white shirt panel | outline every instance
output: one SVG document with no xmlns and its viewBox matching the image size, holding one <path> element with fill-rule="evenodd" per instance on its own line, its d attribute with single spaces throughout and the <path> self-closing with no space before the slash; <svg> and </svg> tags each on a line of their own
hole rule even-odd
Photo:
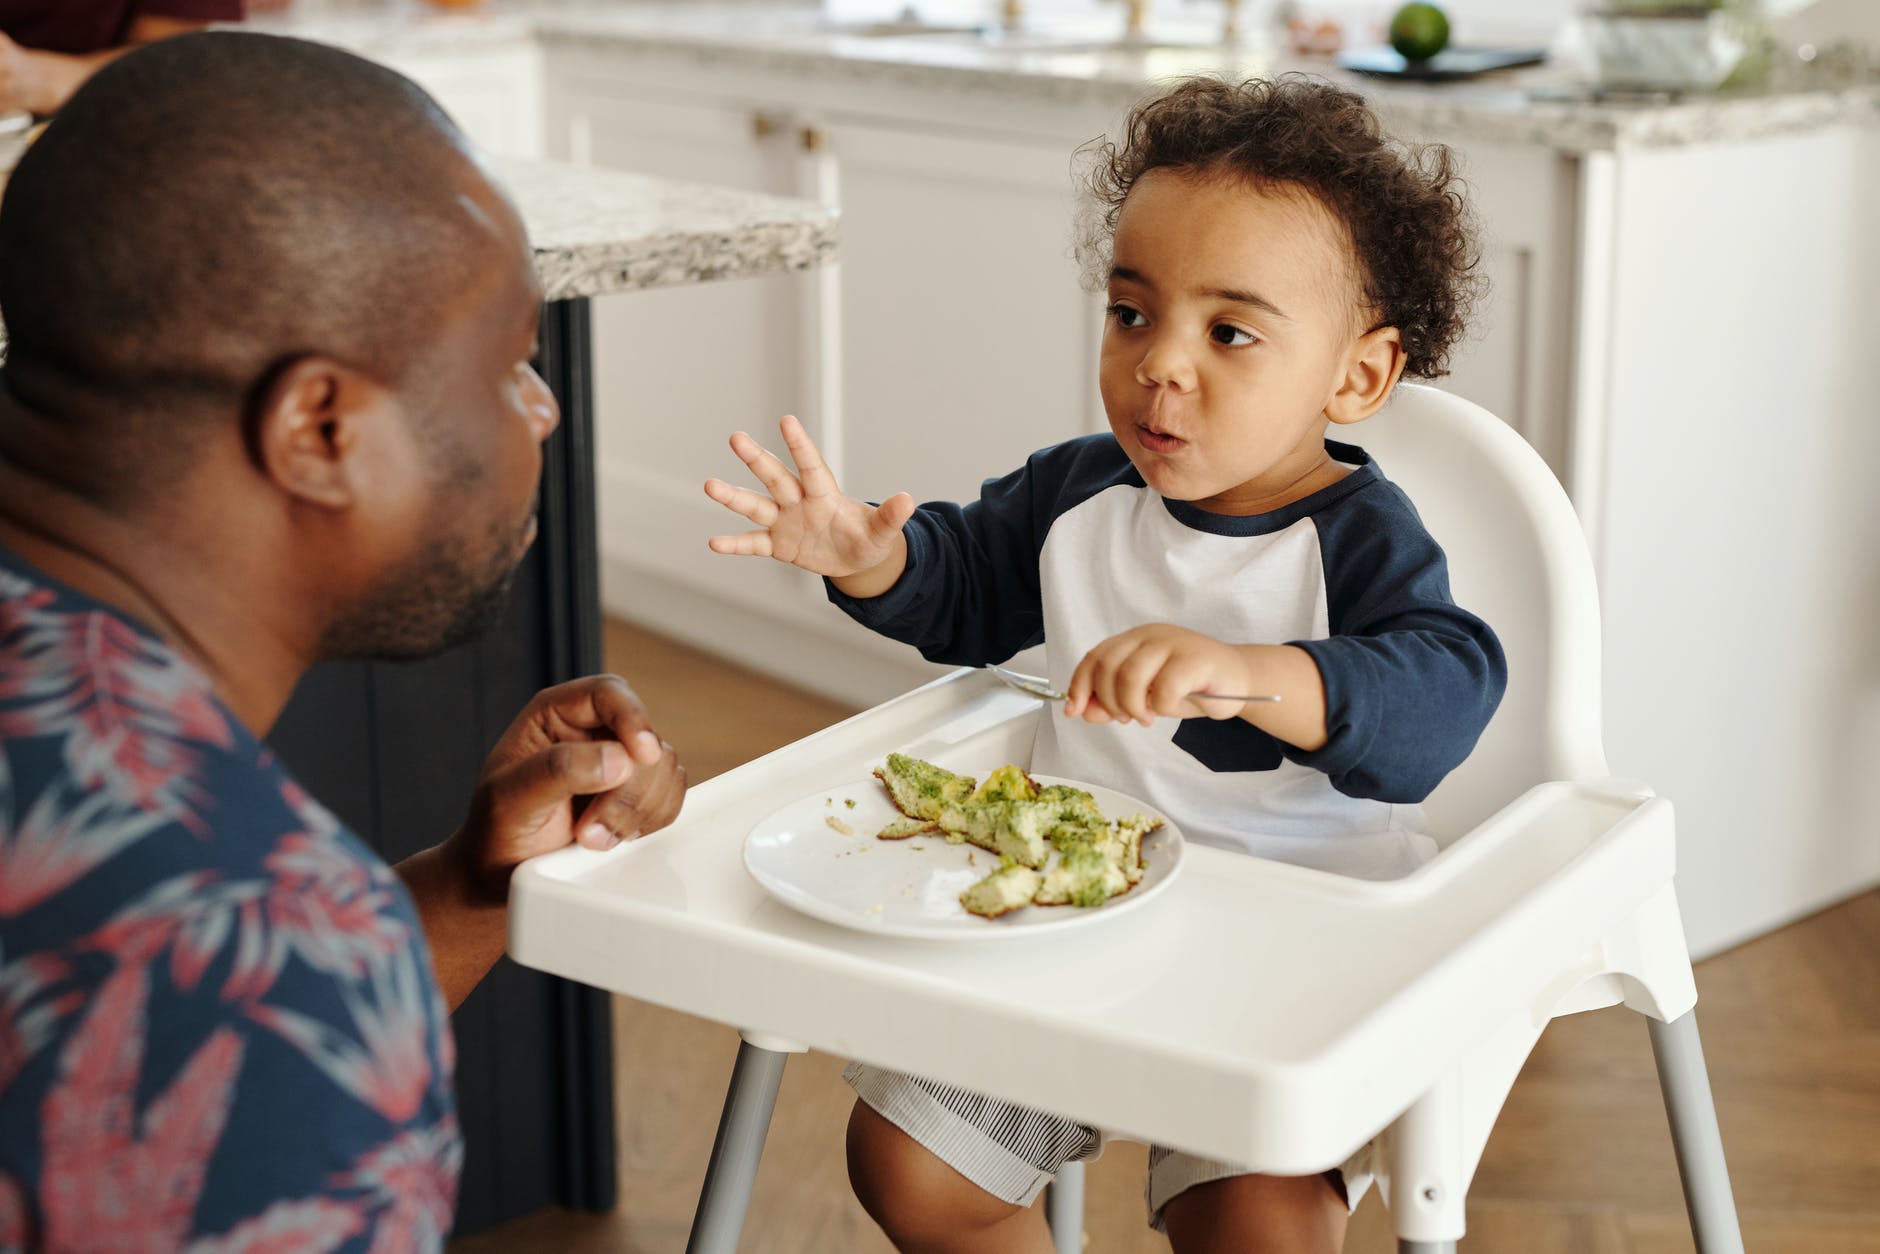
<svg viewBox="0 0 1880 1254">
<path fill-rule="evenodd" d="M 1329 635 L 1327 601 L 1318 531 L 1310 517 L 1271 533 L 1242 537 L 1200 532 L 1178 521 L 1153 491 L 1119 485 L 1101 492 L 1054 520 L 1040 555 L 1044 621 L 1051 680 L 1060 689 L 1089 648 L 1120 632 L 1149 623 L 1174 622 L 1215 638 L 1238 643 L 1280 643 Z M 1181 721 L 1162 718 L 1151 727 L 1089 724 L 1048 711 L 1035 741 L 1033 767 L 1040 773 L 1096 782 L 1137 796 L 1173 817 L 1189 840 L 1363 878 L 1390 878 L 1407 873 L 1433 853 L 1434 843 L 1417 833 L 1420 809 L 1341 795 L 1322 772 L 1286 760 L 1273 770 L 1215 772 L 1173 741 Z"/>
</svg>

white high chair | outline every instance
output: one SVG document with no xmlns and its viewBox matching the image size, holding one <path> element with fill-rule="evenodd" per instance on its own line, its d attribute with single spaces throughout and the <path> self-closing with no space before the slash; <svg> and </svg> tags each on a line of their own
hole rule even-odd
<svg viewBox="0 0 1880 1254">
<path fill-rule="evenodd" d="M 1742 1245 L 1692 1008 L 1696 994 L 1672 886 L 1673 826 L 1669 803 L 1607 774 L 1599 731 L 1599 621 L 1593 573 L 1576 516 L 1545 464 L 1509 427 L 1475 405 L 1432 388 L 1404 385 L 1384 413 L 1350 433 L 1406 491 L 1449 556 L 1455 598 L 1494 626 L 1509 656 L 1508 694 L 1478 748 L 1425 805 L 1444 852 L 1405 880 L 1369 884 L 1196 846 L 1163 898 L 1101 925 L 995 944 L 952 945 L 872 936 L 802 917 L 761 895 L 738 864 L 743 835 L 783 800 L 861 777 L 892 748 L 968 771 L 1027 759 L 1038 703 L 962 671 L 698 786 L 672 829 L 604 854 L 570 848 L 521 868 L 512 895 L 511 952 L 520 962 L 740 1027 L 744 1036 L 688 1251 L 733 1252 L 786 1056 L 812 1046 L 1053 1110 L 1095 1125 L 1282 1175 L 1321 1172 L 1380 1134 L 1379 1180 L 1403 1254 L 1453 1252 L 1464 1231 L 1464 1197 L 1497 1112 L 1545 1024 L 1556 1016 L 1623 1002 L 1647 1017 L 1699 1254 L 1741 1254 Z M 1081 1250 L 1081 1168 L 1064 1173 L 1047 1205 L 1060 1252 Z M 1224 969 L 1202 969 L 1194 954 L 1247 954 Z M 1309 937 L 1311 962 L 1283 957 Z"/>
</svg>

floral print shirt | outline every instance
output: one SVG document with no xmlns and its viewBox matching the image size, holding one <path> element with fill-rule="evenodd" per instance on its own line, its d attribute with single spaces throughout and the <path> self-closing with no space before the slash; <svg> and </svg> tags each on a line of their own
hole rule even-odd
<svg viewBox="0 0 1880 1254">
<path fill-rule="evenodd" d="M 392 869 L 305 793 L 215 697 L 204 675 L 150 633 L 0 550 L 0 1251 L 385 1253 L 441 1250 L 453 1211 L 462 1150 L 451 1090 L 452 1034 L 413 903 Z"/>
</svg>

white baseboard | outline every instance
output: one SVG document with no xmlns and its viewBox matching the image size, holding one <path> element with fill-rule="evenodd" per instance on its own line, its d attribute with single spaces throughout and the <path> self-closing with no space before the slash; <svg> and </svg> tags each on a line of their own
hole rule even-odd
<svg viewBox="0 0 1880 1254">
<path fill-rule="evenodd" d="M 756 612 L 750 608 L 618 559 L 602 557 L 602 601 L 605 612 L 830 699 L 865 709 L 914 688 L 951 669 L 926 662 L 911 648 L 879 637 L 847 619 L 837 608 L 828 607 L 828 629 L 813 629 Z"/>
</svg>

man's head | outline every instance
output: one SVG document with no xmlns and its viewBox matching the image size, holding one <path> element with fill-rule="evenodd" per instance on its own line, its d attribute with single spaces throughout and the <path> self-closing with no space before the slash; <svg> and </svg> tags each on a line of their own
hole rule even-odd
<svg viewBox="0 0 1880 1254">
<path fill-rule="evenodd" d="M 1445 373 L 1448 352 L 1463 328 L 1477 281 L 1471 224 L 1445 149 L 1411 156 L 1390 143 L 1359 96 L 1322 83 L 1290 77 L 1237 85 L 1207 78 L 1188 81 L 1134 111 L 1122 143 L 1098 148 L 1090 179 L 1096 210 L 1081 246 L 1087 271 L 1110 298 L 1100 381 L 1112 428 L 1149 483 L 1164 494 L 1228 513 L 1260 512 L 1286 502 L 1286 489 L 1322 461 L 1325 424 L 1355 422 L 1377 411 L 1402 373 L 1430 378 Z"/>
<path fill-rule="evenodd" d="M 106 67 L 74 96 L 16 169 L 0 208 L 0 307 L 10 339 L 4 377 L 11 403 L 0 414 L 0 460 L 118 517 L 176 521 L 194 511 L 227 509 L 240 535 L 276 547 L 287 590 L 319 624 L 321 653 L 414 656 L 459 640 L 492 614 L 529 535 L 540 442 L 555 423 L 554 403 L 529 367 L 539 297 L 521 224 L 437 105 L 401 76 L 335 49 L 288 39 L 214 32 L 153 44 Z"/>
</svg>

